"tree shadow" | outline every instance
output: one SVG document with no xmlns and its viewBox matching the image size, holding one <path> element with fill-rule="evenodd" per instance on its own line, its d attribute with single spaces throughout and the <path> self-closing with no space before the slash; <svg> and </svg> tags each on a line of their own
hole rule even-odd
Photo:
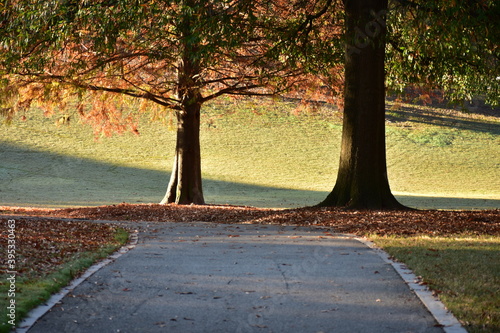
<svg viewBox="0 0 500 333">
<path fill-rule="evenodd" d="M 500 117 L 500 107 L 486 104 L 485 98 L 479 96 L 473 97 L 471 101 L 465 101 L 461 104 L 445 99 L 444 98 L 439 100 L 436 98 L 428 100 L 429 99 L 424 100 L 416 96 L 413 99 L 406 95 L 401 103 L 410 105 L 431 107 L 435 109 L 448 110 L 452 110 L 468 114 L 473 114 L 496 117 Z M 400 101 L 402 96 L 390 95 L 386 96 L 386 101 L 393 102 Z"/>
<path fill-rule="evenodd" d="M 161 198 L 161 185 L 168 181 L 169 173 L 152 170 L 125 167 L 88 159 L 41 151 L 7 143 L 0 143 L 0 203 L 10 205 L 59 207 L 68 206 L 82 206 L 111 204 L 123 202 L 137 203 L 142 202 L 159 202 Z"/>
<path fill-rule="evenodd" d="M 475 210 L 496 209 L 500 209 L 500 199 L 482 198 L 465 198 L 455 197 L 433 196 L 409 195 L 399 195 L 395 194 L 396 198 L 403 204 L 409 207 L 421 209 L 431 209 L 454 210 Z"/>
<path fill-rule="evenodd" d="M 401 123 L 405 122 L 421 124 L 430 124 L 450 128 L 454 128 L 468 130 L 476 132 L 487 133 L 494 135 L 500 135 L 500 129 L 499 122 L 477 119 L 472 119 L 465 113 L 458 112 L 451 114 L 446 114 L 438 112 L 434 113 L 417 108 L 405 105 L 392 108 L 387 110 L 386 118 L 388 122 Z M 496 111 L 495 117 L 498 117 L 500 122 L 500 111 Z"/>
<path fill-rule="evenodd" d="M 109 205 L 125 202 L 130 203 L 159 203 L 163 197 L 170 177 L 170 172 L 115 165 L 90 159 L 74 157 L 34 149 L 0 141 L 0 205 L 13 206 L 56 207 Z M 328 191 L 298 190 L 208 179 L 204 179 L 204 189 L 206 202 L 212 204 L 222 204 L 243 205 L 259 207 L 292 208 L 315 205 L 327 197 Z M 450 198 L 403 195 L 398 197 L 404 205 L 417 208 L 450 209 L 483 209 L 500 208 L 500 200 L 491 199 Z"/>
<path fill-rule="evenodd" d="M 122 203 L 159 203 L 164 196 L 170 176 L 170 172 L 116 165 L 99 161 L 32 149 L 24 146 L 0 142 L 0 205 L 47 207 L 92 206 Z M 313 205 L 322 199 L 323 193 L 319 192 L 295 190 L 221 181 L 208 179 L 204 179 L 204 190 L 207 203 L 220 204 L 247 205 L 265 207 L 295 207 Z"/>
</svg>

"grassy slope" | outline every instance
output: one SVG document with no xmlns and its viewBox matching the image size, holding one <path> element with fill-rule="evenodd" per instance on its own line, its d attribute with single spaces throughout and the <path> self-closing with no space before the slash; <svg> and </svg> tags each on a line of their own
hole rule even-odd
<svg viewBox="0 0 500 333">
<path fill-rule="evenodd" d="M 164 121 L 149 122 L 145 115 L 140 127 L 141 137 L 130 134 L 101 139 L 95 143 L 91 128 L 79 125 L 75 115 L 69 126 L 54 126 L 58 116 L 46 118 L 33 111 L 26 114 L 28 121 L 15 120 L 10 126 L 2 125 L 0 140 L 0 190 L 2 204 L 15 205 L 62 206 L 128 202 L 158 202 L 164 193 L 173 156 L 175 133 L 168 115 Z M 324 108 L 295 116 L 296 106 L 292 103 L 252 100 L 237 103 L 225 100 L 205 106 L 203 110 L 202 149 L 205 194 L 208 202 L 239 204 L 268 207 L 294 207 L 315 204 L 322 199 L 334 184 L 339 153 L 341 122 L 339 114 L 332 110 Z M 416 207 L 465 208 L 500 207 L 500 129 L 498 117 L 486 116 L 388 103 L 387 149 L 389 175 L 393 190 L 403 202 Z M 467 201 L 458 198 L 476 198 Z"/>
<path fill-rule="evenodd" d="M 44 118 L 32 111 L 24 123 L 17 118 L 11 126 L 2 125 L 0 140 L 0 196 L 2 204 L 51 206 L 92 205 L 122 202 L 159 202 L 168 181 L 168 171 L 172 162 L 175 134 L 168 118 L 163 122 L 143 123 L 140 138 L 130 134 L 101 139 L 99 143 L 94 142 L 91 129 L 78 125 L 75 119 L 70 126 L 54 126 L 55 118 Z M 261 105 L 260 100 L 236 104 L 225 101 L 204 107 L 202 138 L 204 182 L 207 202 L 241 204 L 268 207 L 292 207 L 318 203 L 334 185 L 339 150 L 341 128 L 339 115 L 330 110 L 293 116 L 295 106 L 287 103 Z M 422 208 L 500 208 L 500 124 L 498 116 L 486 116 L 388 103 L 387 149 L 389 175 L 393 189 L 403 203 Z M 485 305 L 481 300 L 486 286 L 498 276 L 498 267 L 491 264 L 490 256 L 498 256 L 498 237 L 486 240 L 481 237 L 469 237 L 466 245 L 446 238 L 395 237 L 388 240 L 374 236 L 375 241 L 411 267 L 426 280 L 442 291 L 445 302 L 474 331 L 493 331 L 498 328 L 498 300 L 489 298 Z M 442 257 L 450 258 L 439 262 L 439 269 L 453 273 L 435 276 L 436 260 Z M 493 242 L 497 245 L 485 255 L 480 251 Z M 474 274 L 472 278 L 463 273 L 463 267 L 471 267 L 466 269 Z M 464 288 L 470 280 L 475 284 Z"/>
<path fill-rule="evenodd" d="M 393 123 L 388 126 L 388 148 L 389 168 L 392 172 L 393 185 L 396 191 L 463 197 L 485 197 L 498 198 L 500 193 L 500 184 L 499 180 L 500 170 L 500 123 L 498 118 L 425 107 L 411 107 L 407 105 L 394 108 L 388 112 Z"/>
</svg>

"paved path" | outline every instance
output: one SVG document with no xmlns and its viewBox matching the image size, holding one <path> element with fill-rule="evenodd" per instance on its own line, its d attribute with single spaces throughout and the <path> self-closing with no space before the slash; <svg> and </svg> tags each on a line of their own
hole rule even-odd
<svg viewBox="0 0 500 333">
<path fill-rule="evenodd" d="M 357 240 L 347 237 L 333 237 L 329 232 L 307 228 L 255 225 L 229 225 L 205 223 L 152 223 L 140 233 L 137 246 L 97 272 L 78 286 L 30 329 L 28 333 L 76 332 L 269 332 L 336 332 L 384 332 L 443 332 L 434 319 L 393 268 L 374 251 Z"/>
</svg>

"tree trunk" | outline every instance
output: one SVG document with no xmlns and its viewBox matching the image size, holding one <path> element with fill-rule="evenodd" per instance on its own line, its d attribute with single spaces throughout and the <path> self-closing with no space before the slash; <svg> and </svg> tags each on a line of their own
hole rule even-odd
<svg viewBox="0 0 500 333">
<path fill-rule="evenodd" d="M 385 137 L 385 75 L 384 66 L 386 26 L 383 18 L 387 10 L 387 0 L 345 0 L 346 20 L 346 44 L 345 75 L 345 97 L 343 127 L 340 161 L 336 183 L 332 191 L 319 206 L 335 206 L 356 209 L 395 209 L 404 207 L 395 198 L 391 192 L 387 175 Z"/>
<path fill-rule="evenodd" d="M 188 14 L 182 23 L 178 28 L 182 31 L 182 56 L 179 62 L 177 72 L 178 79 L 177 94 L 180 108 L 177 112 L 177 130 L 176 153 L 167 192 L 161 204 L 171 203 L 182 204 L 205 204 L 202 187 L 200 137 L 200 115 L 202 96 L 199 87 L 199 79 L 201 71 L 201 67 L 198 56 L 199 49 L 196 41 L 192 41 L 193 28 L 190 16 Z M 193 3 L 188 1 L 189 7 L 194 7 Z"/>
<path fill-rule="evenodd" d="M 201 155 L 199 135 L 200 127 L 200 114 L 201 104 L 188 105 L 184 110 L 177 112 L 177 135 L 176 152 L 170 180 L 166 194 L 161 204 L 173 203 L 180 204 L 205 204 L 204 200 L 202 187 L 201 164 Z"/>
</svg>

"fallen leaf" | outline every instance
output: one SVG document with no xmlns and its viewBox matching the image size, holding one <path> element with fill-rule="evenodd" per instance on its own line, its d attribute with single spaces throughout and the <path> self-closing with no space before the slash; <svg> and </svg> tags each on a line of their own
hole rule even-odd
<svg viewBox="0 0 500 333">
<path fill-rule="evenodd" d="M 430 210 L 398 211 L 353 211 L 336 208 L 312 207 L 280 210 L 276 209 L 231 206 L 227 205 L 189 205 L 129 204 L 123 204 L 95 207 L 52 209 L 0 207 L 0 211 L 5 214 L 21 214 L 33 216 L 44 216 L 102 220 L 167 221 L 181 222 L 191 220 L 225 223 L 280 224 L 310 225 L 310 221 L 314 221 L 319 225 L 334 228 L 335 232 L 362 235 L 372 234 L 387 235 L 393 234 L 398 235 L 446 235 L 464 233 L 476 233 L 494 235 L 500 235 L 499 210 L 469 211 L 434 211 Z"/>
<path fill-rule="evenodd" d="M 336 311 L 339 309 L 337 308 L 331 308 L 333 309 L 321 310 L 322 313 L 333 312 L 331 311 Z"/>
<path fill-rule="evenodd" d="M 105 206 L 56 209 L 21 207 L 0 207 L 0 213 L 16 217 L 16 238 L 22 245 L 16 253 L 23 260 L 16 263 L 17 273 L 33 276 L 43 276 L 55 270 L 60 263 L 64 263 L 79 253 L 96 250 L 102 246 L 114 243 L 114 233 L 117 227 L 111 223 L 99 224 L 85 221 L 81 219 L 119 221 L 123 220 L 156 222 L 167 221 L 179 222 L 190 221 L 204 221 L 218 223 L 242 223 L 259 224 L 261 228 L 266 228 L 265 224 L 292 224 L 297 226 L 310 225 L 310 221 L 316 221 L 318 226 L 329 227 L 337 233 L 348 233 L 360 236 L 373 234 L 382 235 L 422 235 L 441 236 L 463 234 L 492 235 L 500 235 L 500 210 L 462 211 L 421 210 L 405 211 L 353 211 L 336 208 L 313 207 L 290 209 L 275 209 L 231 206 L 227 205 L 189 205 L 123 204 Z M 8 218 L 0 218 L 0 230 L 7 230 Z M 4 235 L 0 240 L 0 249 L 6 249 L 7 239 Z M 323 232 L 324 236 L 335 236 L 329 232 Z M 71 221 L 56 220 L 56 218 L 72 219 Z M 186 242 L 186 239 L 178 239 L 173 242 Z M 301 236 L 288 236 L 293 239 Z M 430 248 L 429 252 L 438 252 Z M 435 256 L 439 253 L 429 254 Z M 228 235 L 234 237 L 240 235 Z"/>
</svg>

